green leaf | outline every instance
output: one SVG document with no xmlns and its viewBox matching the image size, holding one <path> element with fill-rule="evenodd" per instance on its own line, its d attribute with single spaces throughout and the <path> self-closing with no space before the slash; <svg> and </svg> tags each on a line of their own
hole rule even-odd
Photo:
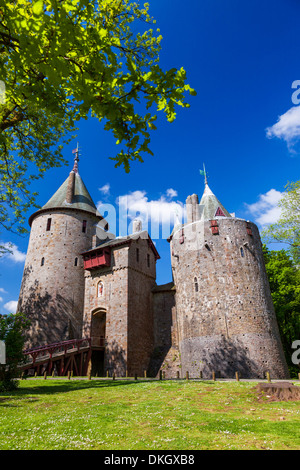
<svg viewBox="0 0 300 470">
<path fill-rule="evenodd" d="M 38 0 L 33 4 L 32 9 L 33 13 L 38 16 L 42 14 L 43 10 L 44 3 L 43 0 Z"/>
</svg>

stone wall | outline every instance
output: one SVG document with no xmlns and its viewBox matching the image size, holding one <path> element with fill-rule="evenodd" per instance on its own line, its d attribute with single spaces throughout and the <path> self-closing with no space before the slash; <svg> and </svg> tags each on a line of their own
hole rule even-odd
<svg viewBox="0 0 300 470">
<path fill-rule="evenodd" d="M 167 348 L 173 344 L 177 344 L 177 331 L 176 318 L 175 295 L 176 290 L 173 282 L 159 286 L 156 286 L 153 290 L 153 301 L 154 323 L 154 348 L 160 347 Z"/>
<path fill-rule="evenodd" d="M 285 361 L 263 259 L 260 236 L 256 226 L 240 219 L 232 218 L 217 218 L 217 233 L 213 234 L 210 220 L 187 225 L 174 233 L 170 244 L 173 274 L 176 287 L 176 302 L 180 350 L 183 374 L 187 371 L 198 377 L 201 370 L 204 377 L 211 377 L 212 370 L 224 377 L 234 377 L 235 371 L 239 371 L 242 377 L 263 377 L 268 370 L 274 378 L 288 378 L 288 371 Z"/>
<path fill-rule="evenodd" d="M 156 272 L 156 261 L 154 253 L 147 238 L 142 237 L 132 240 L 129 248 L 128 257 L 128 355 L 127 369 L 129 375 L 133 376 L 134 374 L 143 375 L 144 371 L 148 369 L 150 358 L 153 348 L 153 316 L 152 295 L 151 291 L 155 284 Z"/>
<path fill-rule="evenodd" d="M 177 371 L 180 370 L 180 365 L 178 343 L 178 333 L 176 315 L 175 294 L 176 290 L 173 282 L 158 286 L 153 289 L 153 304 L 154 326 L 154 348 L 151 359 L 151 375 L 157 376 L 161 368 L 163 370 L 167 377 L 174 378 L 177 376 Z"/>
</svg>

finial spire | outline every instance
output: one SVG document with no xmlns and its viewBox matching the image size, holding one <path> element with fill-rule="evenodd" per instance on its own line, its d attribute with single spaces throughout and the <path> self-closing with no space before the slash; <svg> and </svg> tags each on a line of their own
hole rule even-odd
<svg viewBox="0 0 300 470">
<path fill-rule="evenodd" d="M 77 141 L 77 148 L 71 151 L 75 154 L 74 162 L 74 166 L 72 171 L 75 173 L 78 173 L 78 169 L 79 153 L 79 145 Z"/>
<path fill-rule="evenodd" d="M 203 164 L 203 170 L 199 170 L 201 175 L 204 175 L 205 179 L 205 186 L 208 185 L 207 178 L 207 174 L 206 172 L 204 162 Z"/>
</svg>

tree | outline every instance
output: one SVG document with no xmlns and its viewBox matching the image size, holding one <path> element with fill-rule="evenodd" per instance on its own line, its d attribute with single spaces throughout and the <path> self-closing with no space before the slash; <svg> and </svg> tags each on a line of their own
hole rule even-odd
<svg viewBox="0 0 300 470">
<path fill-rule="evenodd" d="M 281 214 L 278 221 L 275 223 L 270 225 L 263 231 L 262 236 L 266 243 L 274 243 L 272 242 L 283 243 L 289 245 L 289 249 L 292 256 L 296 263 L 300 265 L 300 181 L 296 181 L 288 184 L 284 193 L 277 206 L 281 209 Z"/>
<path fill-rule="evenodd" d="M 112 158 L 128 172 L 132 161 L 136 160 L 143 161 L 142 153 L 152 153 L 149 147 L 150 131 L 154 129 L 158 111 L 163 111 L 170 122 L 176 118 L 175 106 L 187 107 L 186 94 L 196 94 L 186 82 L 186 73 L 184 69 L 163 71 L 159 65 L 159 56 L 161 37 L 158 30 L 148 29 L 144 26 L 154 22 L 148 14 L 148 3 L 141 7 L 138 2 L 124 0 L 0 0 L 0 78 L 5 85 L 5 101 L 0 107 L 0 224 L 11 231 L 15 222 L 19 222 L 17 231 L 24 231 L 22 224 L 27 209 L 35 203 L 35 193 L 31 194 L 29 185 L 35 179 L 43 176 L 48 169 L 65 163 L 62 154 L 62 146 L 72 138 L 80 119 L 92 116 L 104 121 L 106 130 L 112 131 L 120 148 L 120 152 Z"/>
<path fill-rule="evenodd" d="M 21 312 L 16 314 L 0 315 L 0 340 L 5 341 L 6 355 L 6 364 L 0 365 L 0 389 L 8 390 L 15 387 L 14 378 L 18 377 L 18 365 L 24 358 L 23 354 L 24 340 L 25 342 L 24 333 L 28 329 L 30 322 Z"/>
<path fill-rule="evenodd" d="M 264 244 L 263 248 L 265 263 L 275 310 L 286 359 L 291 372 L 299 372 L 299 368 L 291 362 L 291 358 L 294 351 L 292 347 L 293 342 L 300 339 L 300 274 L 289 254 L 286 250 L 274 251 L 269 250 Z"/>
</svg>

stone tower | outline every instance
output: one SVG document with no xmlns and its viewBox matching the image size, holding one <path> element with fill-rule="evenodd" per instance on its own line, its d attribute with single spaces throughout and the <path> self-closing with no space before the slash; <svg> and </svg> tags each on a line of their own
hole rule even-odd
<svg viewBox="0 0 300 470">
<path fill-rule="evenodd" d="M 126 370 L 131 377 L 135 373 L 142 375 L 148 367 L 154 344 L 152 290 L 155 286 L 156 272 L 156 263 L 159 255 L 147 231 L 143 231 L 140 223 L 133 223 L 134 232 L 128 236 L 114 238 L 102 243 L 83 254 L 85 269 L 85 294 L 83 328 L 83 337 L 91 337 L 93 350 L 92 359 L 92 371 L 102 376 L 106 370 L 111 374 L 115 373 L 120 376 L 125 376 Z M 97 346 L 101 344 L 101 336 L 105 341 L 105 350 L 97 350 Z"/>
<path fill-rule="evenodd" d="M 205 180 L 205 189 L 199 206 L 197 194 L 187 198 L 187 224 L 175 226 L 170 238 L 171 260 L 174 282 L 176 289 L 176 302 L 179 349 L 181 354 L 182 374 L 188 371 L 195 377 L 202 371 L 204 378 L 211 378 L 212 370 L 221 377 L 233 377 L 237 370 L 243 378 L 262 378 L 267 370 L 275 378 L 285 378 L 289 376 L 282 347 L 263 259 L 261 239 L 256 225 L 243 219 L 236 218 L 227 211 L 213 193 Z"/>
<path fill-rule="evenodd" d="M 84 271 L 81 253 L 92 246 L 92 239 L 99 230 L 99 225 L 106 229 L 106 222 L 99 214 L 78 172 L 78 148 L 77 150 L 73 168 L 68 177 L 47 203 L 39 210 L 30 216 L 29 221 L 31 228 L 30 237 L 17 310 L 23 312 L 32 320 L 28 340 L 25 346 L 30 347 L 81 337 L 84 296 Z"/>
</svg>

